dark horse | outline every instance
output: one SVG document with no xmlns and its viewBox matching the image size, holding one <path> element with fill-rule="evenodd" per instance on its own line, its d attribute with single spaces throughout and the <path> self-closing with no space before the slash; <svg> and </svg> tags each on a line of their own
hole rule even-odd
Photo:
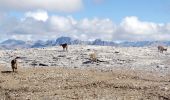
<svg viewBox="0 0 170 100">
<path fill-rule="evenodd" d="M 21 57 L 17 57 L 11 61 L 11 65 L 12 69 L 13 72 L 17 70 L 18 64 L 17 59 Z"/>
<path fill-rule="evenodd" d="M 68 51 L 68 44 L 67 43 L 61 44 L 59 45 L 63 47 L 63 52 L 64 50 Z"/>
</svg>

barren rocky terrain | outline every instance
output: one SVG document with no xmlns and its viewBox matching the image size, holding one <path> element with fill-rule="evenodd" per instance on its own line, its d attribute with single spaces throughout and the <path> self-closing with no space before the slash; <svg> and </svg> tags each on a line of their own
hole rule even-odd
<svg viewBox="0 0 170 100">
<path fill-rule="evenodd" d="M 0 98 L 2 99 L 33 100 L 68 100 L 72 99 L 81 100 L 170 100 L 170 64 L 169 66 L 170 55 L 169 51 L 162 54 L 158 52 L 157 47 L 122 47 L 100 46 L 77 45 L 69 46 L 69 51 L 67 52 L 62 50 L 62 48 L 58 46 L 53 47 L 32 49 L 12 50 L 0 50 L 0 71 L 1 69 L 0 78 Z M 16 73 L 11 72 L 10 63 L 11 60 L 17 56 L 22 57 L 18 60 L 19 64 L 18 72 Z M 89 54 L 96 51 L 98 62 L 91 62 L 89 58 Z"/>
</svg>

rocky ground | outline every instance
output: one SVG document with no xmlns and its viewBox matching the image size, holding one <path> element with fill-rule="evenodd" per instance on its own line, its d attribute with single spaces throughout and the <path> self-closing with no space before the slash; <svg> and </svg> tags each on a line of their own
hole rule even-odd
<svg viewBox="0 0 170 100">
<path fill-rule="evenodd" d="M 135 47 L 124 47 L 96 46 L 77 45 L 73 46 L 69 46 L 69 52 L 64 52 L 60 46 L 44 48 L 34 49 L 10 50 L 0 50 L 0 64 L 1 68 L 0 79 L 0 98 L 5 99 L 18 99 L 22 100 L 24 99 L 37 100 L 41 99 L 42 100 L 50 100 L 60 99 L 58 100 L 74 99 L 83 100 L 81 99 L 91 100 L 95 99 L 100 100 L 152 100 L 170 100 L 170 67 L 169 63 L 170 55 L 169 50 L 163 54 L 159 53 L 158 52 L 156 47 L 143 47 L 139 48 Z M 19 62 L 19 67 L 17 73 L 12 73 L 10 66 L 10 61 L 17 56 L 22 57 L 18 60 Z M 98 62 L 91 62 L 89 58 L 89 54 L 96 51 Z"/>
</svg>

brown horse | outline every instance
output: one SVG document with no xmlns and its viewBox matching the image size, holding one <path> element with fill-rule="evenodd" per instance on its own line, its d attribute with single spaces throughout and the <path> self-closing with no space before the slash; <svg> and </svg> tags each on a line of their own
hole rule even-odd
<svg viewBox="0 0 170 100">
<path fill-rule="evenodd" d="M 167 48 L 165 48 L 162 46 L 158 46 L 158 52 L 163 53 L 163 51 L 167 51 Z"/>
</svg>

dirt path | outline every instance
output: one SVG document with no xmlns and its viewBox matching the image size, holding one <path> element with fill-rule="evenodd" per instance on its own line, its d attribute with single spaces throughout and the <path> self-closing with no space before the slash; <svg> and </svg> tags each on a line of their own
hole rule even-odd
<svg viewBox="0 0 170 100">
<path fill-rule="evenodd" d="M 164 76 L 160 76 L 155 73 L 144 72 L 138 71 L 120 70 L 108 71 L 103 71 L 95 69 L 81 69 L 61 68 L 48 67 L 44 68 L 25 68 L 19 69 L 18 73 L 12 73 L 9 71 L 5 71 L 1 69 L 0 78 L 0 99 L 7 99 L 11 100 L 15 99 L 20 100 L 58 100 L 72 100 L 70 99 L 77 100 L 170 100 L 170 75 Z"/>
</svg>

